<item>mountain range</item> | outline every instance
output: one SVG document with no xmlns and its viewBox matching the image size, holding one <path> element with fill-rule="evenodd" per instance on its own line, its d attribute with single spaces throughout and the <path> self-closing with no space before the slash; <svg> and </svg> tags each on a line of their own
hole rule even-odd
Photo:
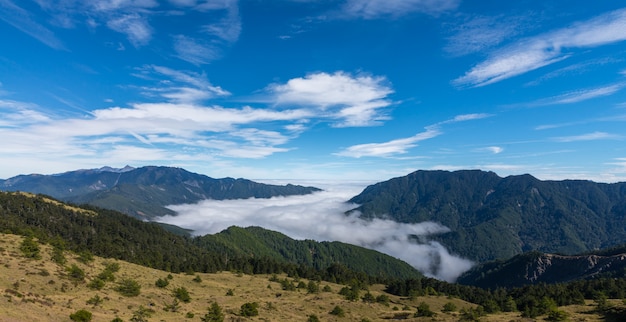
<svg viewBox="0 0 626 322">
<path fill-rule="evenodd" d="M 551 253 L 576 254 L 626 243 L 626 183 L 607 184 L 580 180 L 542 181 L 530 175 L 519 175 L 502 178 L 494 173 L 477 170 L 456 171 L 419 171 L 370 186 L 349 201 L 360 205 L 352 211 L 359 211 L 361 218 L 385 218 L 404 223 L 417 223 L 427 221 L 437 222 L 450 228 L 450 232 L 432 237 L 442 243 L 452 252 L 480 262 L 498 259 L 507 259 L 519 254 L 533 250 Z"/>
<path fill-rule="evenodd" d="M 78 204 L 89 204 L 119 211 L 137 218 L 147 220 L 166 215 L 174 215 L 174 212 L 165 206 L 176 204 L 193 203 L 206 199 L 221 200 L 225 199 L 266 198 L 278 196 L 301 195 L 321 191 L 317 188 L 292 185 L 272 185 L 259 183 L 245 179 L 224 178 L 216 179 L 203 175 L 190 172 L 180 168 L 149 166 L 137 168 L 127 166 L 120 169 L 105 167 L 98 169 L 78 170 L 52 175 L 21 175 L 0 181 L 0 190 L 9 191 L 23 191 L 46 195 L 65 201 Z"/>
<path fill-rule="evenodd" d="M 626 248 L 614 246 L 626 244 L 626 183 L 607 184 L 581 180 L 543 181 L 528 175 L 500 177 L 494 173 L 476 170 L 456 171 L 419 171 L 370 186 L 348 201 L 359 206 L 348 213 L 357 212 L 364 219 L 383 218 L 405 223 L 436 222 L 451 228 L 449 232 L 429 237 L 441 243 L 452 253 L 474 260 L 479 264 L 459 278 L 460 283 L 483 287 L 510 287 L 530 284 L 561 282 L 602 277 L 623 277 L 626 265 Z M 221 264 L 237 262 L 244 258 L 262 258 L 281 263 L 290 263 L 322 270 L 337 262 L 372 276 L 403 277 L 420 274 L 406 263 L 351 245 L 332 242 L 296 241 L 280 233 L 257 227 L 231 227 L 217 234 L 175 241 L 174 245 L 185 245 L 183 249 L 171 249 L 172 238 L 167 232 L 165 242 L 149 239 L 136 240 L 146 232 L 126 232 L 128 223 L 136 224 L 101 208 L 116 210 L 145 221 L 166 214 L 174 214 L 165 206 L 208 199 L 268 198 L 274 196 L 300 195 L 316 192 L 319 188 L 290 185 L 280 186 L 263 184 L 244 179 L 216 179 L 171 167 L 113 168 L 105 167 L 100 169 L 80 170 L 54 175 L 24 175 L 0 181 L 0 190 L 25 191 L 47 195 L 76 204 L 91 204 L 96 212 L 106 214 L 97 233 L 105 237 L 106 241 L 89 243 L 119 245 L 105 250 L 103 256 L 113 256 L 117 253 L 141 252 L 137 245 L 147 244 L 160 249 L 159 259 L 139 259 L 140 264 L 171 265 L 171 259 L 181 255 L 186 259 L 177 262 L 176 270 L 212 264 L 189 261 L 191 254 L 198 251 L 218 257 Z M 93 238 L 82 226 L 93 227 L 94 223 L 67 224 L 75 229 L 81 240 Z M 33 216 L 24 226 L 46 227 L 58 224 Z M 51 206 L 31 206 L 27 198 L 18 212 L 41 211 Z M 141 230 L 153 231 L 155 223 L 147 223 Z M 175 227 L 165 227 L 184 236 L 184 231 Z M 423 236 L 416 236 L 415 242 L 425 242 Z M 18 197 L 14 193 L 7 202 Z M 612 251 L 597 251 L 612 247 Z"/>
</svg>

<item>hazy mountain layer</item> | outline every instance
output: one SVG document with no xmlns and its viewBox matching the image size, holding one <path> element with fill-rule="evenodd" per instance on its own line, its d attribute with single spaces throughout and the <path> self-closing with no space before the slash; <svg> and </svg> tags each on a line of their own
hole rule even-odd
<svg viewBox="0 0 626 322">
<path fill-rule="evenodd" d="M 75 203 L 86 203 L 105 208 L 119 211 L 138 218 L 149 219 L 159 216 L 176 214 L 165 206 L 175 204 L 192 203 L 205 199 L 216 199 L 271 198 L 269 197 L 307 194 L 321 190 L 317 188 L 292 185 L 268 185 L 244 179 L 223 178 L 215 179 L 178 168 L 149 166 L 135 169 L 130 167 L 119 169 L 106 168 L 73 171 L 55 175 L 21 175 L 5 180 L 0 180 L 0 190 L 11 191 L 23 191 L 48 195 L 58 199 Z"/>
<path fill-rule="evenodd" d="M 431 221 L 440 223 L 450 228 L 451 232 L 434 237 L 445 245 L 453 252 L 478 261 L 509 258 L 520 253 L 533 250 L 565 254 L 574 254 L 612 246 L 626 242 L 626 183 L 605 184 L 579 180 L 541 181 L 529 175 L 510 176 L 503 179 L 494 173 L 475 170 L 453 171 L 419 171 L 370 186 L 349 201 L 362 205 L 355 209 L 361 212 L 364 218 L 382 217 L 408 223 Z"/>
</svg>

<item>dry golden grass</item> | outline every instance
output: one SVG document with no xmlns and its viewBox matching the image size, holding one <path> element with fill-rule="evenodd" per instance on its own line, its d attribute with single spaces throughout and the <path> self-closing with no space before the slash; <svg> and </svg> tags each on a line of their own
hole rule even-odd
<svg viewBox="0 0 626 322">
<path fill-rule="evenodd" d="M 87 264 L 78 262 L 75 255 L 66 252 L 67 263 L 62 267 L 50 260 L 51 247 L 41 245 L 42 259 L 38 260 L 24 258 L 18 248 L 23 237 L 12 235 L 0 234 L 0 293 L 0 321 L 70 321 L 69 315 L 83 309 L 93 313 L 93 321 L 110 321 L 117 317 L 128 322 L 141 307 L 154 310 L 148 321 L 200 321 L 212 302 L 218 302 L 226 316 L 225 321 L 306 321 L 309 316 L 314 314 L 322 321 L 385 321 L 405 312 L 409 317 L 403 321 L 459 321 L 459 309 L 475 306 L 466 302 L 441 296 L 422 297 L 411 300 L 390 295 L 391 302 L 389 306 L 377 303 L 350 302 L 337 293 L 343 286 L 322 281 L 320 288 L 328 284 L 333 291 L 307 295 L 306 289 L 283 291 L 279 283 L 269 281 L 270 276 L 264 275 L 251 276 L 227 272 L 212 274 L 173 274 L 169 285 L 165 288 L 156 288 L 155 283 L 158 278 L 167 278 L 168 273 L 120 261 L 109 260 L 96 257 L 94 261 Z M 117 282 L 107 282 L 103 290 L 92 290 L 86 284 L 103 271 L 106 262 L 118 262 L 121 268 L 115 275 L 116 281 L 128 278 L 135 280 L 141 285 L 141 295 L 134 297 L 124 297 L 114 290 Z M 564 308 L 570 314 L 570 321 L 600 321 L 598 316 L 583 312 L 592 310 L 590 306 L 572 306 Z M 163 309 L 174 302 L 173 290 L 179 287 L 187 288 L 191 297 L 190 303 L 181 303 L 178 312 L 168 312 Z M 251 318 L 239 317 L 240 305 L 256 301 L 259 305 L 259 315 Z M 74 263 L 86 272 L 85 282 L 74 282 L 68 278 L 66 268 Z M 431 318 L 414 318 L 413 314 L 420 302 L 426 302 L 437 315 Z M 523 321 L 516 312 L 482 317 L 481 321 Z M 457 312 L 442 313 L 443 306 L 449 302 L 455 303 Z M 374 285 L 369 289 L 375 297 L 383 293 L 384 285 Z M 337 305 L 345 311 L 345 317 L 338 317 L 329 313 Z M 96 295 L 103 299 L 102 303 L 96 306 L 85 303 Z M 193 281 L 196 276 L 200 276 L 201 282 Z M 232 296 L 226 295 L 229 290 L 233 292 Z M 287 276 L 278 276 L 281 280 Z"/>
</svg>

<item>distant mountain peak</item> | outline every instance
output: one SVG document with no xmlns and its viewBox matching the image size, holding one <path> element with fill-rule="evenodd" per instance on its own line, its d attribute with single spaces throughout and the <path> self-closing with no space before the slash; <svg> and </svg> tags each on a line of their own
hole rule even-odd
<svg viewBox="0 0 626 322">
<path fill-rule="evenodd" d="M 122 168 L 115 168 L 108 166 L 104 166 L 96 170 L 99 172 L 108 172 L 121 173 L 131 171 L 137 169 L 129 165 L 127 165 Z"/>
</svg>

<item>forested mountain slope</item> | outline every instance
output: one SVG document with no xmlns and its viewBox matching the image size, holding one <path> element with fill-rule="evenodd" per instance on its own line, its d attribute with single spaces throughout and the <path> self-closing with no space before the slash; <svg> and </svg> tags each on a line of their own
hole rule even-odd
<svg viewBox="0 0 626 322">
<path fill-rule="evenodd" d="M 175 204 L 192 203 L 205 199 L 224 200 L 222 199 L 266 198 L 282 196 L 307 194 L 321 190 L 317 188 L 292 185 L 271 185 L 259 183 L 245 179 L 224 178 L 218 179 L 190 172 L 180 168 L 148 166 L 139 168 L 128 167 L 121 169 L 106 168 L 73 171 L 55 175 L 21 175 L 5 180 L 0 180 L 0 190 L 9 191 L 23 191 L 48 195 L 58 199 L 79 204 L 86 203 L 100 207 L 116 210 L 141 219 L 150 219 L 159 216 L 176 214 L 171 210 L 164 207 Z"/>
<path fill-rule="evenodd" d="M 626 183 L 605 184 L 579 180 L 541 181 L 529 175 L 512 176 L 501 178 L 494 173 L 476 170 L 452 171 L 419 171 L 370 186 L 349 201 L 359 204 L 358 210 L 364 218 L 382 217 L 408 223 L 431 221 L 440 223 L 450 228 L 451 232 L 433 237 L 445 245 L 453 252 L 478 261 L 509 258 L 520 253 L 533 250 L 553 253 L 574 254 L 626 243 Z"/>
<path fill-rule="evenodd" d="M 342 243 L 332 243 L 332 247 L 311 241 L 301 244 L 310 247 L 308 251 L 327 251 L 351 259 L 346 261 L 339 257 L 321 257 L 325 260 L 304 261 L 302 255 L 289 248 L 300 243 L 282 235 L 254 227 L 253 243 L 260 249 L 273 249 L 272 253 L 250 251 L 249 238 L 215 238 L 208 236 L 194 239 L 170 233 L 155 223 L 141 221 L 115 211 L 89 206 L 71 206 L 46 197 L 23 193 L 0 192 L 0 232 L 24 235 L 33 235 L 43 242 L 60 243 L 70 250 L 78 252 L 88 251 L 99 256 L 124 260 L 154 268 L 175 272 L 195 271 L 200 272 L 214 272 L 222 270 L 238 270 L 251 273 L 273 273 L 288 272 L 302 276 L 311 275 L 342 280 L 358 276 L 366 281 L 369 277 L 366 271 L 377 272 L 372 278 L 380 281 L 391 278 L 421 277 L 420 273 L 404 262 L 378 252 Z M 361 257 L 367 260 L 368 267 L 354 258 Z M 276 242 L 279 235 L 282 248 Z"/>
<path fill-rule="evenodd" d="M 299 263 L 319 269 L 326 269 L 334 264 L 339 263 L 347 267 L 356 268 L 371 276 L 399 278 L 406 278 L 418 276 L 416 269 L 404 262 L 369 249 L 339 242 L 319 242 L 311 240 L 295 240 L 281 233 L 264 229 L 260 227 L 252 227 L 242 228 L 233 226 L 217 234 L 204 236 L 196 238 L 196 244 L 203 248 L 228 254 L 233 257 L 249 255 L 271 258 L 281 261 L 285 260 L 291 263 Z"/>
</svg>

